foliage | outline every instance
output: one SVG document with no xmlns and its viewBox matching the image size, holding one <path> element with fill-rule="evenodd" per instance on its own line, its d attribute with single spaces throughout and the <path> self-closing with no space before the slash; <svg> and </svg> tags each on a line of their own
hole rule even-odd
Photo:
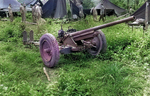
<svg viewBox="0 0 150 96">
<path fill-rule="evenodd" d="M 120 7 L 128 10 L 130 6 L 135 10 L 136 10 L 144 4 L 146 0 L 145 1 L 143 0 L 110 0 L 111 2 Z M 129 5 L 128 6 L 128 4 L 129 4 Z"/>
<path fill-rule="evenodd" d="M 94 3 L 90 0 L 84 0 L 83 2 L 83 6 L 85 9 L 89 9 L 93 7 L 94 5 Z"/>
</svg>

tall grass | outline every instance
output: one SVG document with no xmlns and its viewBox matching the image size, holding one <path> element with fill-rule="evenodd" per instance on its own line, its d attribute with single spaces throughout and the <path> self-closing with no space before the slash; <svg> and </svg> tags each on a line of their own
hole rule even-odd
<svg viewBox="0 0 150 96">
<path fill-rule="evenodd" d="M 43 67 L 45 67 L 40 56 L 39 49 L 33 46 L 32 48 L 26 48 L 22 43 L 22 31 L 26 30 L 28 32 L 33 29 L 34 33 L 34 38 L 38 39 L 44 34 L 48 32 L 52 34 L 57 38 L 57 32 L 60 28 L 61 23 L 56 23 L 51 19 L 46 19 L 47 22 L 39 26 L 35 25 L 23 24 L 21 22 L 21 17 L 17 17 L 12 24 L 8 21 L 4 22 L 0 21 L 1 25 L 0 26 L 0 95 L 5 96 L 25 96 L 50 96 L 52 95 L 57 96 L 59 95 L 64 96 L 68 95 L 69 96 L 83 95 L 92 96 L 128 96 L 134 95 L 138 96 L 145 95 L 149 95 L 149 89 L 150 85 L 148 81 L 149 71 L 150 56 L 149 35 L 148 31 L 145 32 L 143 38 L 143 32 L 142 28 L 134 28 L 134 30 L 126 24 L 120 24 L 110 27 L 102 29 L 106 37 L 108 47 L 106 52 L 93 57 L 87 52 L 82 52 L 65 55 L 61 55 L 58 65 L 54 68 L 46 68 L 47 71 L 50 77 L 50 83 L 47 79 L 43 71 Z M 70 22 L 66 24 L 63 24 L 63 29 L 67 30 L 68 26 L 72 26 L 74 28 L 78 30 L 82 30 L 88 28 L 103 24 L 102 22 L 94 22 L 91 16 L 87 16 L 86 20 L 82 20 L 78 21 Z M 107 17 L 107 19 L 111 19 L 114 17 Z"/>
</svg>

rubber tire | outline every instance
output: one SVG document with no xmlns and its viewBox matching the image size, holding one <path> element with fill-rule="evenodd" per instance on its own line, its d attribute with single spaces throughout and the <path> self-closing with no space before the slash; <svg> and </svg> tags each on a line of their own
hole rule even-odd
<svg viewBox="0 0 150 96">
<path fill-rule="evenodd" d="M 102 53 L 106 52 L 107 48 L 107 43 L 106 38 L 103 32 L 101 31 L 99 31 L 100 35 L 102 39 L 103 45 L 102 43 L 102 48 L 100 53 Z"/>
<path fill-rule="evenodd" d="M 97 35 L 97 36 L 92 39 L 98 40 L 96 42 L 96 44 L 97 50 L 92 50 L 92 48 L 90 49 L 88 49 L 88 51 L 91 55 L 95 56 L 99 54 L 102 48 L 102 43 L 103 45 L 102 39 L 100 34 Z"/>
<path fill-rule="evenodd" d="M 49 67 L 53 67 L 58 63 L 60 55 L 59 52 L 59 47 L 57 41 L 53 35 L 49 33 L 47 33 L 43 35 L 40 39 L 40 53 L 43 61 L 45 65 L 45 66 Z M 46 49 L 50 51 L 45 51 Z"/>
</svg>

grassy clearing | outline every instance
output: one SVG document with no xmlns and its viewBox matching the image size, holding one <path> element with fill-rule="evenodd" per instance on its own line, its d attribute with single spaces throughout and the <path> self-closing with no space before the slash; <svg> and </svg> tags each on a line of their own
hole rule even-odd
<svg viewBox="0 0 150 96">
<path fill-rule="evenodd" d="M 144 33 L 144 38 L 142 28 L 134 28 L 133 33 L 131 28 L 124 23 L 107 28 L 101 30 L 105 33 L 108 46 L 107 52 L 94 57 L 85 52 L 74 53 L 67 55 L 61 55 L 58 65 L 54 68 L 46 68 L 47 71 L 50 77 L 50 81 L 49 83 L 43 71 L 44 66 L 42 60 L 40 56 L 39 49 L 33 46 L 32 48 L 26 48 L 22 43 L 22 31 L 25 30 L 28 32 L 33 29 L 35 39 L 39 39 L 42 35 L 48 32 L 52 34 L 57 38 L 57 33 L 60 28 L 61 23 L 57 22 L 51 19 L 46 19 L 46 23 L 39 26 L 35 25 L 23 24 L 21 22 L 21 17 L 17 17 L 12 24 L 8 21 L 4 22 L 0 21 L 0 67 L 0 95 L 5 96 L 5 95 L 12 96 L 22 96 L 27 95 L 36 96 L 63 95 L 61 96 L 87 95 L 98 96 L 96 95 L 107 96 L 117 96 L 124 95 L 128 96 L 134 95 L 138 96 L 145 95 L 150 95 L 149 90 L 150 85 L 148 81 L 149 77 L 150 50 L 149 41 L 150 43 L 149 34 L 149 30 Z M 92 17 L 88 16 L 85 20 L 77 21 L 68 23 L 63 25 L 63 29 L 66 31 L 69 25 L 78 30 L 81 30 L 103 24 L 100 22 L 93 22 Z M 27 21 L 31 21 L 31 17 L 28 17 Z M 113 17 L 107 17 L 110 21 Z"/>
</svg>

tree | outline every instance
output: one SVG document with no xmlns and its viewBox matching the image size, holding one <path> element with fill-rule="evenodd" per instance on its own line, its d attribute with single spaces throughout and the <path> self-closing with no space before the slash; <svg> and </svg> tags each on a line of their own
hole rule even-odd
<svg viewBox="0 0 150 96">
<path fill-rule="evenodd" d="M 83 0 L 83 5 L 84 9 L 88 9 L 93 7 L 94 5 L 94 3 L 90 0 Z"/>
</svg>

